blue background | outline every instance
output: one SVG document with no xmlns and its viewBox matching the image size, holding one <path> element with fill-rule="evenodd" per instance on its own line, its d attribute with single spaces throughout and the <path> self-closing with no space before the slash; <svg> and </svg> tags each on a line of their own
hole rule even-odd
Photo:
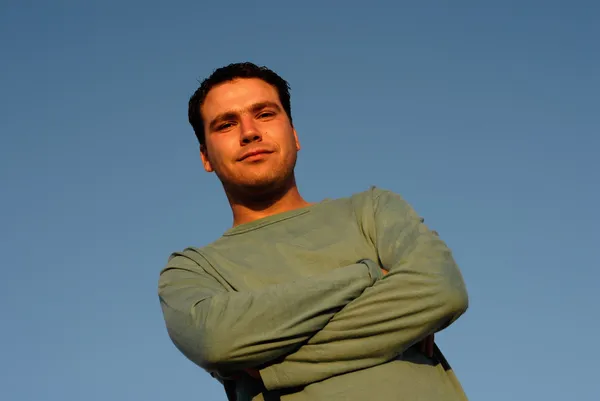
<svg viewBox="0 0 600 401">
<path fill-rule="evenodd" d="M 401 193 L 453 249 L 469 287 L 471 307 L 466 315 L 437 338 L 472 400 L 597 400 L 599 392 L 598 242 L 600 90 L 600 3 L 592 1 L 519 1 L 281 2 L 123 1 L 0 1 L 0 145 L 2 277 L 0 281 L 2 316 L 0 335 L 0 399 L 10 401 L 225 400 L 221 386 L 177 351 L 166 335 L 155 284 L 170 252 L 192 245 L 203 246 L 216 238 L 231 225 L 230 212 L 217 178 L 202 171 L 195 137 L 187 122 L 187 101 L 201 80 L 222 64 L 248 60 L 271 67 L 292 84 L 292 114 L 303 145 L 297 171 L 301 192 L 311 202 L 366 190 L 372 184 Z"/>
</svg>

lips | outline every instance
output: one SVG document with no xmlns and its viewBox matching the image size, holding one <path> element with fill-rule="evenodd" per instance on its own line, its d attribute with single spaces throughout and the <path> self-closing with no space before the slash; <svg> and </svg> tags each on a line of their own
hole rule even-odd
<svg viewBox="0 0 600 401">
<path fill-rule="evenodd" d="M 268 149 L 256 148 L 258 149 L 253 149 L 245 152 L 242 155 L 238 160 L 239 161 L 243 161 L 243 160 L 252 156 L 263 154 L 265 154 L 274 153 L 270 150 Z"/>
</svg>

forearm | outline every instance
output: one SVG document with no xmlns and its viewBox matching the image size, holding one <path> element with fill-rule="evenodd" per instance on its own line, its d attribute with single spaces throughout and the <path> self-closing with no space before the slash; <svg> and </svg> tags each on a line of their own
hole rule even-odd
<svg viewBox="0 0 600 401">
<path fill-rule="evenodd" d="M 249 292 L 221 292 L 208 296 L 201 295 L 197 289 L 200 283 L 194 283 L 193 274 L 188 270 L 170 269 L 162 274 L 160 291 L 161 303 L 168 331 L 175 345 L 191 360 L 208 371 L 217 371 L 222 374 L 227 374 L 247 368 L 265 364 L 292 352 L 319 330 L 323 328 L 336 312 L 357 297 L 379 277 L 379 273 L 361 263 L 336 269 L 322 275 L 267 287 L 259 291 Z"/>
<path fill-rule="evenodd" d="M 300 348 L 278 363 L 271 365 L 260 371 L 263 382 L 268 390 L 306 385 L 338 375 L 388 362 L 425 337 L 443 328 L 460 316 L 466 308 L 467 300 L 466 291 L 454 262 L 442 252 L 434 261 L 430 256 L 428 261 L 415 259 L 392 267 L 386 277 L 364 291 L 361 296 L 349 303 L 331 319 L 329 323 Z M 428 263 L 428 269 L 420 269 L 423 263 Z"/>
<path fill-rule="evenodd" d="M 458 318 L 467 309 L 468 299 L 462 276 L 447 245 L 424 225 L 422 220 L 400 196 L 386 191 L 378 191 L 373 207 L 367 209 L 366 215 L 374 215 L 374 219 L 365 218 L 364 229 L 375 243 L 382 265 L 389 271 L 387 275 L 336 314 L 328 324 L 299 349 L 279 362 L 260 371 L 266 388 L 273 389 L 305 385 L 337 375 L 386 363 L 427 336 L 442 329 Z"/>
</svg>

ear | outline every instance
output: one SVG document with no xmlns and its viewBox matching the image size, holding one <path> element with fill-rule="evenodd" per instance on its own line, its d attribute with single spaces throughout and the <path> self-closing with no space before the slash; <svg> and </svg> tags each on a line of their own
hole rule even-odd
<svg viewBox="0 0 600 401">
<path fill-rule="evenodd" d="M 301 146 L 298 137 L 296 129 L 294 127 L 293 132 L 296 148 L 296 149 L 298 152 L 301 148 Z"/>
<path fill-rule="evenodd" d="M 203 166 L 206 172 L 212 173 L 214 171 L 210 162 L 208 155 L 207 149 L 205 145 L 200 145 L 200 155 Z"/>
</svg>

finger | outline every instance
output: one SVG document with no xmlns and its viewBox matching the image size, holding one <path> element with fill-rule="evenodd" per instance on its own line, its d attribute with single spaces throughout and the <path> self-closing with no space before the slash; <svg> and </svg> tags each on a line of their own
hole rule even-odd
<svg viewBox="0 0 600 401">
<path fill-rule="evenodd" d="M 433 334 L 429 337 L 428 342 L 428 355 L 431 357 L 433 357 L 434 349 L 434 336 Z"/>
<path fill-rule="evenodd" d="M 435 344 L 434 340 L 434 336 L 432 333 L 432 335 L 428 337 L 428 341 L 427 345 L 428 345 L 427 355 L 431 358 L 433 357 L 434 353 L 434 344 Z"/>
</svg>

